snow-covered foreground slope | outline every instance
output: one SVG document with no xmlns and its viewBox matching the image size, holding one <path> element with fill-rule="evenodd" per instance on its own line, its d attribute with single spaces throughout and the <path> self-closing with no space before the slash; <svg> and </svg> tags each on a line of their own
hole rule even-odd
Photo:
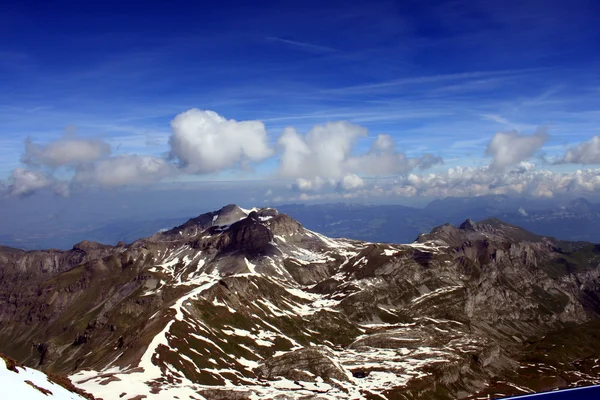
<svg viewBox="0 0 600 400">
<path fill-rule="evenodd" d="M 319 398 L 326 399 L 463 398 L 522 393 L 594 379 L 595 368 L 573 371 L 572 378 L 564 378 L 570 355 L 556 356 L 563 364 L 554 381 L 535 386 L 535 377 L 556 366 L 522 357 L 524 343 L 538 343 L 532 337 L 598 317 L 600 277 L 598 250 L 578 244 L 559 250 L 554 242 L 493 220 L 478 224 L 468 221 L 459 228 L 444 225 L 406 245 L 380 244 L 328 238 L 306 229 L 289 217 L 272 209 L 244 209 L 229 205 L 219 211 L 201 215 L 176 228 L 127 245 L 113 247 L 81 242 L 70 252 L 30 253 L 4 256 L 14 275 L 4 272 L 7 295 L 0 294 L 0 341 L 25 361 L 52 371 L 68 372 L 74 384 L 102 399 L 200 399 Z M 30 265 L 43 265 L 41 272 L 28 270 Z M 13 286 L 26 276 L 27 286 Z M 519 370 L 518 377 L 506 375 Z"/>
<path fill-rule="evenodd" d="M 34 369 L 21 366 L 17 366 L 0 355 L 0 396 L 4 399 L 33 400 L 87 400 L 85 397 L 73 392 L 54 382 L 44 373 Z"/>
</svg>

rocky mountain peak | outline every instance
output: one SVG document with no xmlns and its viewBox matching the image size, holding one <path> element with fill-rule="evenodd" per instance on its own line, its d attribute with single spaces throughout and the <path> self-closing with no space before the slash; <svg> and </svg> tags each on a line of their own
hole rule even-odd
<svg viewBox="0 0 600 400">
<path fill-rule="evenodd" d="M 469 230 L 473 231 L 476 230 L 476 225 L 474 221 L 470 219 L 467 219 L 466 221 L 462 223 L 459 227 L 459 229 L 464 230 Z"/>
<path fill-rule="evenodd" d="M 245 210 L 238 206 L 234 204 L 230 204 L 222 208 L 214 213 L 208 213 L 213 214 L 212 225 L 229 225 L 242 219 L 247 217 L 249 214 L 249 210 Z"/>
<path fill-rule="evenodd" d="M 229 242 L 224 249 L 226 251 L 233 251 L 242 253 L 250 256 L 265 255 L 274 251 L 272 243 L 274 236 L 270 229 L 260 222 L 258 211 L 251 211 L 247 216 L 233 223 L 227 230 L 227 235 Z"/>
<path fill-rule="evenodd" d="M 111 246 L 106 245 L 96 242 L 85 240 L 78 243 L 73 246 L 73 250 L 78 250 L 86 252 L 88 251 L 95 250 L 105 249 L 111 247 Z"/>
<path fill-rule="evenodd" d="M 155 241 L 181 239 L 188 239 L 196 236 L 211 227 L 217 226 L 226 227 L 247 217 L 253 211 L 258 209 L 246 210 L 234 204 L 229 204 L 216 211 L 208 212 L 190 219 L 183 224 L 166 231 L 157 234 L 150 238 L 151 241 Z"/>
<path fill-rule="evenodd" d="M 516 242 L 520 241 L 537 242 L 544 241 L 544 237 L 532 233 L 519 227 L 506 223 L 496 218 L 489 218 L 478 222 L 468 219 L 457 228 L 450 224 L 446 224 L 435 228 L 428 234 L 421 234 L 417 240 L 419 242 L 441 241 L 452 246 L 459 246 L 466 241 L 481 240 L 503 242 Z"/>
</svg>

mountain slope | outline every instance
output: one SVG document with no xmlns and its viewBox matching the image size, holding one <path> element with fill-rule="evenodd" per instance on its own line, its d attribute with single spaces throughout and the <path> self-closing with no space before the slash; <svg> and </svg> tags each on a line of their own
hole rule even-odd
<svg viewBox="0 0 600 400">
<path fill-rule="evenodd" d="M 84 241 L 69 251 L 21 252 L 0 248 L 0 350 L 28 364 L 45 370 L 70 374 L 75 384 L 106 400 L 142 396 L 149 398 L 303 398 L 465 398 L 489 391 L 506 394 L 528 391 L 519 372 L 528 360 L 525 355 L 545 335 L 597 320 L 600 313 L 600 250 L 593 245 L 562 242 L 539 236 L 497 220 L 467 221 L 459 227 L 444 224 L 407 245 L 380 244 L 323 237 L 273 209 L 244 210 L 233 204 L 215 212 L 204 214 L 170 230 L 130 244 L 112 247 Z M 575 364 L 562 365 L 561 380 L 544 382 L 544 364 L 538 363 L 527 368 L 527 384 L 537 389 L 576 384 L 581 372 Z M 571 361 L 582 357 L 567 348 L 560 356 Z M 596 348 L 590 348 L 590 357 L 600 358 Z M 590 369 L 588 382 L 596 379 Z"/>
<path fill-rule="evenodd" d="M 79 389 L 75 388 L 69 380 L 63 377 L 49 376 L 39 371 L 20 365 L 13 360 L 0 354 L 0 387 L 2 387 L 2 395 L 11 398 L 20 398 L 30 400 L 52 399 L 59 400 L 94 400 L 93 396 Z"/>
</svg>

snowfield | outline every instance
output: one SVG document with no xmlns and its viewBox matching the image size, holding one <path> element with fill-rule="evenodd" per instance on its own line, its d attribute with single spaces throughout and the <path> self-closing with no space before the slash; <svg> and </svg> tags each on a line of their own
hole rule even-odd
<svg viewBox="0 0 600 400">
<path fill-rule="evenodd" d="M 0 356 L 0 391 L 2 399 L 37 400 L 47 400 L 51 399 L 58 400 L 86 400 L 85 398 L 76 393 L 74 393 L 51 381 L 46 374 L 35 369 L 23 367 L 15 367 L 16 372 L 7 368 L 8 362 Z"/>
</svg>

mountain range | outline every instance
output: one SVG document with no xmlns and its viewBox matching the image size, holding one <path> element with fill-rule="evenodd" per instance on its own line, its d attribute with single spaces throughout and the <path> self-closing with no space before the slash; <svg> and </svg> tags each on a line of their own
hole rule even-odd
<svg viewBox="0 0 600 400">
<path fill-rule="evenodd" d="M 113 246 L 83 240 L 68 250 L 26 251 L 0 246 L 0 351 L 32 368 L 69 377 L 75 386 L 101 399 L 247 399 L 266 398 L 289 399 L 477 399 L 600 383 L 600 246 L 581 241 L 571 242 L 536 234 L 496 218 L 441 225 L 405 245 L 329 237 L 308 228 L 280 210 L 265 208 L 248 210 L 230 205 L 149 237 Z"/>
<path fill-rule="evenodd" d="M 433 201 L 423 208 L 394 205 L 328 204 L 305 205 L 301 204 L 282 205 L 277 209 L 290 215 L 309 228 L 331 237 L 350 237 L 356 239 L 377 242 L 400 243 L 409 243 L 420 234 L 429 232 L 434 227 L 446 223 L 459 224 L 469 218 L 476 220 L 495 218 L 541 234 L 558 238 L 563 240 L 600 242 L 600 230 L 596 229 L 600 222 L 600 205 L 580 197 L 563 203 L 558 202 L 509 197 L 501 195 L 466 198 L 450 197 Z"/>
<path fill-rule="evenodd" d="M 285 204 L 276 206 L 278 210 L 289 215 L 310 229 L 331 237 L 343 237 L 374 242 L 411 243 L 417 236 L 445 223 L 459 224 L 469 218 L 476 220 L 496 218 L 538 233 L 564 240 L 600 242 L 600 232 L 596 228 L 600 222 L 600 205 L 581 198 L 568 200 L 523 198 L 500 195 L 491 195 L 467 198 L 450 197 L 435 200 L 422 208 L 397 205 L 374 205 L 353 203 L 309 204 Z M 23 210 L 15 215 L 5 214 L 6 223 L 0 227 L 0 244 L 29 250 L 50 248 L 69 249 L 76 243 L 86 240 L 115 245 L 120 241 L 128 243 L 176 225 L 185 219 L 186 211 L 174 209 L 155 213 L 151 216 L 120 214 L 103 214 L 99 210 L 69 214 L 70 209 L 62 209 L 49 216 L 35 214 L 30 216 Z"/>
</svg>

